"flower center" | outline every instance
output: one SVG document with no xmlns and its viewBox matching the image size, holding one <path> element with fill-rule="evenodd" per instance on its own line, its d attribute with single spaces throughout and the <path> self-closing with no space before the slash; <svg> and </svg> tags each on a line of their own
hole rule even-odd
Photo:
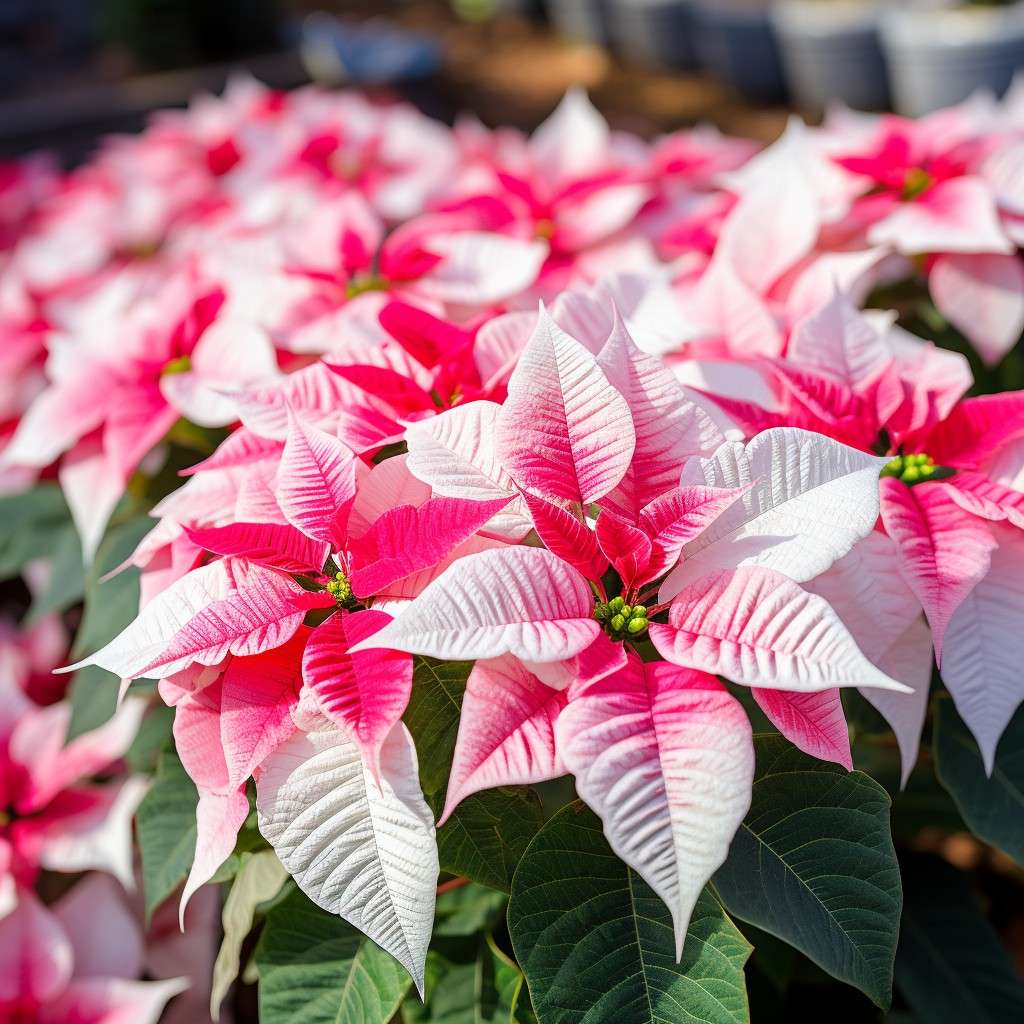
<svg viewBox="0 0 1024 1024">
<path fill-rule="evenodd" d="M 607 602 L 597 602 L 593 615 L 610 637 L 615 640 L 637 639 L 648 629 L 647 608 L 643 605 L 627 605 L 622 597 L 618 596 Z"/>
<path fill-rule="evenodd" d="M 372 291 L 382 291 L 387 289 L 387 281 L 382 277 L 372 274 L 358 275 L 349 280 L 346 286 L 346 298 L 350 300 L 362 294 Z"/>
<path fill-rule="evenodd" d="M 952 472 L 944 467 L 937 466 L 931 456 L 924 453 L 896 455 L 883 467 L 880 473 L 880 477 L 894 477 L 908 485 L 912 485 L 952 475 Z"/>
<path fill-rule="evenodd" d="M 914 200 L 930 188 L 934 182 L 932 175 L 922 168 L 914 167 L 909 170 L 905 176 L 901 195 L 903 200 L 908 201 Z"/>
<path fill-rule="evenodd" d="M 534 230 L 535 232 L 535 237 L 542 240 L 549 241 L 554 237 L 556 230 L 556 226 L 552 220 L 548 218 L 541 218 L 536 222 Z"/>
<path fill-rule="evenodd" d="M 351 585 L 343 572 L 338 571 L 333 578 L 326 585 L 326 589 L 341 607 L 349 608 L 355 605 L 356 601 Z"/>
<path fill-rule="evenodd" d="M 335 177 L 348 182 L 357 182 L 363 172 L 363 163 L 358 154 L 348 152 L 339 147 L 328 159 L 327 163 L 330 171 Z"/>
<path fill-rule="evenodd" d="M 160 375 L 165 376 L 175 375 L 191 371 L 191 358 L 187 355 L 183 355 L 167 361 Z"/>
</svg>

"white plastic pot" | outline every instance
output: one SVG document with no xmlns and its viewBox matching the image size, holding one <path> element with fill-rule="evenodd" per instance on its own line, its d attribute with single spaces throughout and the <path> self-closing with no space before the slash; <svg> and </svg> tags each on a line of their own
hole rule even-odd
<svg viewBox="0 0 1024 1024">
<path fill-rule="evenodd" d="M 608 0 L 608 25 L 611 44 L 626 56 L 641 63 L 674 69 L 692 69 L 696 61 L 694 42 L 694 0 Z"/>
<path fill-rule="evenodd" d="M 782 0 L 773 7 L 772 18 L 778 36 L 784 70 L 790 91 L 796 104 L 803 109 L 818 112 L 825 110 L 831 101 L 838 100 L 857 110 L 873 110 L 887 108 L 889 101 L 888 81 L 878 28 L 879 6 L 875 0 Z"/>
<path fill-rule="evenodd" d="M 974 5 L 952 9 L 905 8 L 886 10 L 881 17 L 881 39 L 887 61 L 895 106 L 900 113 L 914 117 L 960 102 L 980 88 L 1001 94 L 1008 88 L 1017 68 L 1024 65 L 1024 3 L 1008 6 L 988 6 Z"/>
</svg>

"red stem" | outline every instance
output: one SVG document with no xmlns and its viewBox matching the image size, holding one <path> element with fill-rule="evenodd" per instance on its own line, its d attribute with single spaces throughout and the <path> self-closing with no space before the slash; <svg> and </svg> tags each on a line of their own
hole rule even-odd
<svg viewBox="0 0 1024 1024">
<path fill-rule="evenodd" d="M 469 884 L 470 879 L 463 877 L 457 877 L 443 883 L 436 888 L 436 895 L 441 896 L 443 893 L 457 889 Z"/>
</svg>

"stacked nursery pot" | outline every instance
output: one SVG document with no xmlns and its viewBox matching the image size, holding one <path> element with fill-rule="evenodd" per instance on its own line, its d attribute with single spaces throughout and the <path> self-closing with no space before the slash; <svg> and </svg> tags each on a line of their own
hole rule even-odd
<svg viewBox="0 0 1024 1024">
<path fill-rule="evenodd" d="M 886 10 L 881 20 L 882 40 L 887 59 L 896 109 L 905 116 L 917 116 L 960 102 L 980 88 L 1000 94 L 1007 89 L 1017 68 L 1024 65 L 1024 2 L 1006 4 L 976 3 L 953 6 L 917 5 Z"/>
<path fill-rule="evenodd" d="M 824 111 L 830 102 L 839 100 L 856 109 L 873 110 L 887 108 L 889 99 L 885 64 L 881 48 L 878 25 L 880 9 L 879 0 L 781 0 L 773 7 L 772 18 L 779 40 L 787 81 L 795 103 L 803 109 L 814 112 Z"/>
<path fill-rule="evenodd" d="M 609 38 L 608 23 L 608 0 L 547 0 L 547 11 L 552 24 L 559 33 L 569 38 L 597 44 L 606 44 Z"/>
<path fill-rule="evenodd" d="M 642 63 L 672 69 L 688 69 L 694 67 L 696 59 L 693 37 L 694 31 L 694 0 L 608 0 L 608 26 L 612 41 L 618 50 L 629 58 Z"/>
<path fill-rule="evenodd" d="M 747 98 L 756 102 L 776 103 L 785 101 L 787 94 L 775 32 L 770 14 L 771 0 L 696 0 L 695 7 L 697 30 L 696 42 L 699 58 L 704 67 L 734 86 Z"/>
</svg>

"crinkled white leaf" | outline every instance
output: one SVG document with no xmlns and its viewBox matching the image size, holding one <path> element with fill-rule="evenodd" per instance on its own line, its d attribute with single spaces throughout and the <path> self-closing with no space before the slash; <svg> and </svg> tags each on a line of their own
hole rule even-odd
<svg viewBox="0 0 1024 1024">
<path fill-rule="evenodd" d="M 776 570 L 799 582 L 815 578 L 873 529 L 879 513 L 878 473 L 885 460 L 856 450 L 824 436 L 794 428 L 775 428 L 760 433 L 745 446 L 738 442 L 726 442 L 711 459 L 690 460 L 682 473 L 682 483 L 727 487 L 754 485 L 707 529 L 682 549 L 683 560 L 662 585 L 660 600 L 671 599 L 686 583 L 715 570 L 755 565 Z"/>
<path fill-rule="evenodd" d="M 439 866 L 433 816 L 419 788 L 416 754 L 411 737 L 403 724 L 396 725 L 381 748 L 380 787 L 372 778 L 354 741 L 324 719 L 316 730 L 297 734 L 268 759 L 257 783 L 258 826 L 301 889 L 322 909 L 340 915 L 392 954 L 409 971 L 422 995 L 426 954 L 433 923 L 435 895 Z"/>
</svg>

